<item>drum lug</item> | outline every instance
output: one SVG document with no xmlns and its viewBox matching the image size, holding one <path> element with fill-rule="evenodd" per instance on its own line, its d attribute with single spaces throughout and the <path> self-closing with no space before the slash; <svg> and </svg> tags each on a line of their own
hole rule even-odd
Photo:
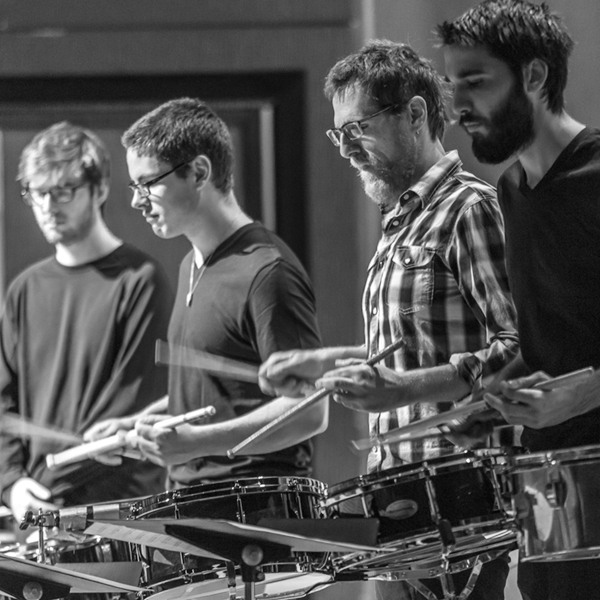
<svg viewBox="0 0 600 600">
<path fill-rule="evenodd" d="M 561 479 L 559 474 L 556 479 L 547 484 L 545 490 L 545 495 L 551 508 L 561 508 L 565 505 L 567 493 L 567 487 L 562 479 Z"/>
<path fill-rule="evenodd" d="M 524 520 L 530 517 L 532 510 L 532 500 L 528 494 L 521 492 L 513 494 L 513 505 L 515 513 L 515 517 L 517 521 Z"/>
</svg>

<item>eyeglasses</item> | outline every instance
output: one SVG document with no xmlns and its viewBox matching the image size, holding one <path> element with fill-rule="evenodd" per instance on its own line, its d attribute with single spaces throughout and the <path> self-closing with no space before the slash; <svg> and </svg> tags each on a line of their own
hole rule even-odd
<svg viewBox="0 0 600 600">
<path fill-rule="evenodd" d="M 73 199 L 77 190 L 90 184 L 86 181 L 78 185 L 72 186 L 53 187 L 46 190 L 30 188 L 28 187 L 21 190 L 21 196 L 24 202 L 29 206 L 42 206 L 47 195 L 49 195 L 52 201 L 58 204 L 65 204 L 70 203 Z"/>
<path fill-rule="evenodd" d="M 137 192 L 142 199 L 147 199 L 150 195 L 150 187 L 165 178 L 169 175 L 187 164 L 187 161 L 179 164 L 170 170 L 148 181 L 141 183 L 129 183 L 128 186 L 133 195 Z"/>
<path fill-rule="evenodd" d="M 387 111 L 397 108 L 401 104 L 393 104 L 395 105 L 390 105 L 358 121 L 354 121 L 347 123 L 340 128 L 334 128 L 326 131 L 326 135 L 337 148 L 341 145 L 341 137 L 343 133 L 349 140 L 353 141 L 359 139 L 364 134 L 363 123 Z"/>
</svg>

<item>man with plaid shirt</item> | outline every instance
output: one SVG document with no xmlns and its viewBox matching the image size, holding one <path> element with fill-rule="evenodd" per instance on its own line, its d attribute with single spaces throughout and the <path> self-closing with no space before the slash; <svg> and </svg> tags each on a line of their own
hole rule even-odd
<svg viewBox="0 0 600 600">
<path fill-rule="evenodd" d="M 446 124 L 444 83 L 431 65 L 406 45 L 374 40 L 358 52 L 339 61 L 326 78 L 325 95 L 333 102 L 335 127 L 326 134 L 359 174 L 367 195 L 378 204 L 382 213 L 382 236 L 369 267 L 363 301 L 365 346 L 274 353 L 260 369 L 262 385 L 265 390 L 293 396 L 310 383 L 333 390 L 335 400 L 354 409 L 368 411 L 372 436 L 450 409 L 454 402 L 469 394 L 481 377 L 499 370 L 518 352 L 515 312 L 508 288 L 504 259 L 504 228 L 494 188 L 464 170 L 457 152 L 446 153 L 441 142 Z M 438 435 L 415 442 L 390 445 L 372 450 L 367 464 L 370 472 L 454 452 L 453 444 Z M 501 599 L 508 567 L 504 559 L 485 564 L 470 598 Z M 380 365 L 369 367 L 363 361 L 401 338 L 404 344 Z M 403 597 L 396 585 L 377 589 L 384 596 Z M 465 586 L 469 571 L 454 576 L 457 592 Z"/>
</svg>

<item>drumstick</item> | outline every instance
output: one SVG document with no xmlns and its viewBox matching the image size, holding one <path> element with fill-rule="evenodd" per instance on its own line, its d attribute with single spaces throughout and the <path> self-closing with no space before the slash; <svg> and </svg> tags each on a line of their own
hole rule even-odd
<svg viewBox="0 0 600 600">
<path fill-rule="evenodd" d="M 227 451 L 227 456 L 232 459 L 243 450 L 247 450 L 248 446 L 252 445 L 267 435 L 279 430 L 287 421 L 301 412 L 307 409 L 326 396 L 332 393 L 329 389 L 321 389 L 304 399 L 294 406 L 286 411 L 245 439 L 233 448 Z M 394 352 L 406 342 L 401 338 L 385 348 L 379 353 L 364 361 L 366 365 L 373 366 L 386 358 Z"/>
<path fill-rule="evenodd" d="M 258 383 L 258 366 L 246 363 L 242 361 L 220 356 L 190 348 L 168 344 L 161 340 L 157 340 L 155 350 L 155 364 L 173 365 L 201 369 L 213 374 L 228 378 L 254 383 Z"/>
<path fill-rule="evenodd" d="M 29 438 L 36 438 L 51 441 L 58 441 L 74 445 L 81 444 L 82 438 L 76 435 L 57 428 L 39 425 L 28 420 L 10 413 L 3 413 L 0 417 L 0 431 L 4 431 L 20 437 Z"/>
<path fill-rule="evenodd" d="M 368 438 L 352 441 L 353 446 L 358 450 L 367 450 L 374 446 L 379 446 L 389 443 L 411 441 L 405 439 L 408 434 L 444 424 L 462 417 L 484 410 L 488 407 L 484 400 L 472 403 L 464 404 L 469 401 L 472 396 L 468 396 L 459 407 L 407 425 L 393 430 L 374 438 Z M 566 387 L 578 384 L 591 376 L 595 372 L 591 366 L 535 384 L 532 388 L 547 391 L 561 387 Z"/>
<path fill-rule="evenodd" d="M 83 444 L 56 454 L 48 454 L 46 457 L 46 462 L 49 469 L 54 469 L 60 466 L 71 464 L 88 458 L 92 458 L 125 447 L 137 437 L 135 430 L 126 431 L 122 430 L 116 434 L 103 439 Z M 168 418 L 158 422 L 152 426 L 161 429 L 175 428 L 183 424 L 199 420 L 206 417 L 214 415 L 216 411 L 213 406 L 208 406 L 180 415 Z"/>
</svg>

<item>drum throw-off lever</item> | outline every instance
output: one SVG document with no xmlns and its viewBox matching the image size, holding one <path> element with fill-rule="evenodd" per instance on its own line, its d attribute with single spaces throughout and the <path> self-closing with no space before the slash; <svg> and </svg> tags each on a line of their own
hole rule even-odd
<svg viewBox="0 0 600 600">
<path fill-rule="evenodd" d="M 19 530 L 26 530 L 29 526 L 53 528 L 58 525 L 58 515 L 51 511 L 43 512 L 41 509 L 37 515 L 31 510 L 26 511 L 19 525 Z"/>
<path fill-rule="evenodd" d="M 455 545 L 456 541 L 450 522 L 446 519 L 440 519 L 437 525 L 443 549 L 446 551 L 446 549 L 451 549 Z"/>
</svg>

